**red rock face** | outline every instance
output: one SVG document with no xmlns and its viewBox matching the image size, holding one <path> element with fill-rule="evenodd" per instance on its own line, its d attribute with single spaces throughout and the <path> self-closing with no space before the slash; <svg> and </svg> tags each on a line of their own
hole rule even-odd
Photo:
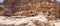
<svg viewBox="0 0 60 26">
<path fill-rule="evenodd" d="M 60 6 L 59 7 L 59 19 L 60 17 Z M 58 4 L 60 5 L 60 3 Z"/>
<path fill-rule="evenodd" d="M 0 5 L 0 25 L 3 26 L 55 26 L 55 22 L 54 22 L 55 20 L 57 24 L 57 19 L 60 15 L 59 16 L 60 10 L 59 3 L 55 1 L 57 0 L 5 0 L 3 4 L 4 5 Z M 5 17 L 8 16 L 10 17 Z M 1 21 L 2 21 L 2 22 L 1 23 Z"/>
<path fill-rule="evenodd" d="M 11 16 L 12 15 L 12 16 L 17 14 L 17 17 L 18 15 L 22 15 L 22 16 L 32 16 L 32 15 L 35 15 L 38 14 L 39 12 L 48 13 L 49 17 L 50 15 L 53 15 L 57 17 L 59 17 L 59 12 L 58 11 L 59 11 L 59 6 L 58 3 L 56 2 L 56 0 L 5 0 L 3 4 L 6 9 L 8 9 L 8 11 L 7 10 L 5 10 L 5 14 Z M 29 11 L 32 11 L 33 13 L 30 13 Z M 22 12 L 21 14 L 16 12 Z M 34 10 L 33 12 L 32 10 Z M 23 10 L 24 12 L 22 12 Z M 27 11 L 27 12 L 26 12 Z M 15 13 L 16 13 L 16 14 Z"/>
</svg>

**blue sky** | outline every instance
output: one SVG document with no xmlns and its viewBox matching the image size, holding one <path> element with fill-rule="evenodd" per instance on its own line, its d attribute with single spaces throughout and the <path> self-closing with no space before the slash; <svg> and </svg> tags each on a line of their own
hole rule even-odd
<svg viewBox="0 0 60 26">
<path fill-rule="evenodd" d="M 0 0 L 0 4 L 1 3 L 5 0 Z"/>
<path fill-rule="evenodd" d="M 56 0 L 59 2 L 60 2 L 60 0 Z"/>
<path fill-rule="evenodd" d="M 5 0 L 0 0 L 0 4 L 1 3 Z M 60 2 L 60 0 L 58 0 L 56 1 Z"/>
</svg>

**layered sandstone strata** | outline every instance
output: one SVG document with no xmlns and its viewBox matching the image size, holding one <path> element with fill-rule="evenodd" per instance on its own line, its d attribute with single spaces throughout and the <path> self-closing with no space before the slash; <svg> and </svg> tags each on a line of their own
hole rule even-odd
<svg viewBox="0 0 60 26">
<path fill-rule="evenodd" d="M 5 15 L 8 16 L 14 16 L 14 15 L 18 16 L 18 15 L 21 16 L 29 16 L 27 17 L 31 16 L 34 16 L 38 14 L 38 12 L 48 13 L 48 15 L 53 15 L 57 17 L 59 17 L 59 6 L 57 1 L 55 0 L 5 0 L 3 4 L 4 6 L 7 10 L 5 10 Z M 33 11 L 32 12 L 32 10 L 33 10 Z M 24 12 L 23 13 L 23 11 L 24 11 Z M 31 12 L 30 13 L 30 11 L 31 11 Z M 21 12 L 22 12 L 22 13 L 21 14 Z M 13 14 L 13 15 L 12 15 L 12 14 Z"/>
<path fill-rule="evenodd" d="M 5 0 L 3 4 L 4 5 L 0 5 L 0 26 L 57 26 L 56 23 L 56 21 L 60 22 L 59 21 L 57 17 L 59 17 L 59 3 L 55 0 Z M 58 26 L 60 24 L 59 22 Z M 4 17 L 3 18 L 3 16 L 4 16 Z M 6 18 L 6 16 L 7 16 L 7 17 Z"/>
</svg>

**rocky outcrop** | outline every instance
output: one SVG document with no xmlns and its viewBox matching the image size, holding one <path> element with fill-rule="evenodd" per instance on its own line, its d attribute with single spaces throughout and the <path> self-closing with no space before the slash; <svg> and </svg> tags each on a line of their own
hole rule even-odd
<svg viewBox="0 0 60 26">
<path fill-rule="evenodd" d="M 60 24 L 60 20 L 57 18 L 59 18 L 59 14 L 60 10 L 59 3 L 55 0 L 4 0 L 3 4 L 0 5 L 0 26 L 59 26 Z"/>
<path fill-rule="evenodd" d="M 0 26 L 59 26 L 60 22 L 60 20 L 58 20 L 52 15 L 53 16 L 48 16 L 44 14 L 41 12 L 36 16 L 32 17 L 24 17 L 26 18 L 21 17 L 17 18 L 18 17 L 11 17 L 3 16 L 5 17 L 1 16 L 0 17 Z"/>
<path fill-rule="evenodd" d="M 3 4 L 4 6 L 7 10 L 5 10 L 5 15 L 7 15 L 7 16 L 18 16 L 18 15 L 21 16 L 22 15 L 22 16 L 28 16 L 29 17 L 29 16 L 34 16 L 38 14 L 38 12 L 49 13 L 47 14 L 49 17 L 50 15 L 54 15 L 55 17 L 59 17 L 59 5 L 58 5 L 58 2 L 56 0 L 5 0 Z M 25 11 L 23 12 L 23 11 Z M 33 10 L 33 11 L 32 11 Z M 31 11 L 31 12 L 30 11 Z M 22 13 L 21 13 L 22 12 Z M 32 13 L 31 13 L 32 12 Z"/>
</svg>

